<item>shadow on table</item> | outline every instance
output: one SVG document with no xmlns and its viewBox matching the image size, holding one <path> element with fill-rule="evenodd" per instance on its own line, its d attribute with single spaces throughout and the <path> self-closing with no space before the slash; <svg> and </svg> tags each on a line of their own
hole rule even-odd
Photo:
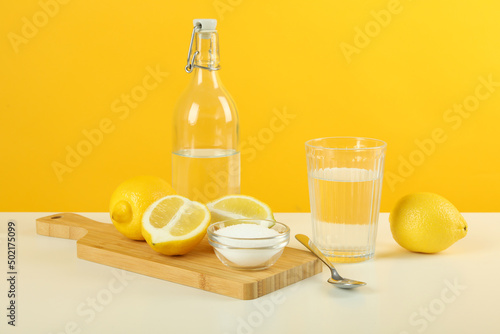
<svg viewBox="0 0 500 334">
<path fill-rule="evenodd" d="M 374 258 L 379 260 L 390 259 L 409 259 L 427 257 L 450 257 L 459 256 L 465 254 L 470 254 L 470 251 L 466 251 L 463 247 L 456 246 L 452 249 L 447 249 L 441 252 L 428 254 L 429 253 L 419 253 L 411 252 L 401 247 L 397 246 L 393 246 L 389 247 L 385 247 L 380 250 L 376 250 Z"/>
<path fill-rule="evenodd" d="M 376 250 L 375 255 L 375 259 L 409 259 L 419 257 L 423 256 L 421 255 L 423 254 L 411 252 L 396 245 L 392 245 L 394 246 L 387 246 L 382 248 L 384 249 Z M 432 257 L 432 254 L 428 254 L 431 255 Z"/>
</svg>

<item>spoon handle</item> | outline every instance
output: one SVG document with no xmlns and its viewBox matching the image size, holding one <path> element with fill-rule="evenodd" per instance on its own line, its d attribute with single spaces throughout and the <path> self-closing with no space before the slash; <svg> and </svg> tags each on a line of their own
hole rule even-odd
<svg viewBox="0 0 500 334">
<path fill-rule="evenodd" d="M 310 238 L 305 235 L 301 234 L 297 234 L 296 236 L 295 234 L 295 238 L 307 248 L 315 255 L 326 265 L 332 270 L 335 270 L 335 267 L 333 265 L 323 254 L 315 245 L 310 239 Z"/>
</svg>

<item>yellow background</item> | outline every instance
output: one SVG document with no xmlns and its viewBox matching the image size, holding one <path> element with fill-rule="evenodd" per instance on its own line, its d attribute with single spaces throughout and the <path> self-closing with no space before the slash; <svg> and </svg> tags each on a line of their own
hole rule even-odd
<svg viewBox="0 0 500 334">
<path fill-rule="evenodd" d="M 327 136 L 365 136 L 385 140 L 388 144 L 381 211 L 389 211 L 397 199 L 412 191 L 432 191 L 447 197 L 462 211 L 499 211 L 500 167 L 499 129 L 500 87 L 483 85 L 481 80 L 500 82 L 499 1 L 432 1 L 428 0 L 372 1 L 209 0 L 173 1 L 66 0 L 64 4 L 50 0 L 2 1 L 0 5 L 0 157 L 0 211 L 106 211 L 111 192 L 124 179 L 140 174 L 159 175 L 170 181 L 171 118 L 175 102 L 191 78 L 184 71 L 193 18 L 218 18 L 221 55 L 221 77 L 237 104 L 240 116 L 241 140 L 246 151 L 242 151 L 242 192 L 262 199 L 278 212 L 309 211 L 304 142 L 309 139 Z M 113 112 L 112 103 L 142 84 L 150 68 L 169 73 L 126 115 Z M 65 164 L 68 146 L 73 149 L 87 140 L 83 132 L 97 128 L 104 119 L 107 131 L 71 169 L 58 177 L 53 164 Z M 453 111 L 454 105 L 465 104 L 473 110 L 464 117 Z M 277 113 L 292 115 L 285 122 L 279 123 Z M 38 24 L 34 32 L 24 25 Z M 422 150 L 415 141 L 428 143 Z"/>
</svg>

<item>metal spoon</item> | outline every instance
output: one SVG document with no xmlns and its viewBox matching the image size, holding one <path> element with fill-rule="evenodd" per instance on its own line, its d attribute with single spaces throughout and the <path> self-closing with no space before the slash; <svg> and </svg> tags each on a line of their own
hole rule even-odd
<svg viewBox="0 0 500 334">
<path fill-rule="evenodd" d="M 307 248 L 315 255 L 326 265 L 328 266 L 331 271 L 331 275 L 332 277 L 328 279 L 328 282 L 334 285 L 339 288 L 348 289 L 354 288 L 365 285 L 367 284 L 364 282 L 349 279 L 345 279 L 340 276 L 337 271 L 333 265 L 321 252 L 309 238 L 305 235 L 301 234 L 298 234 L 294 237 Z"/>
</svg>

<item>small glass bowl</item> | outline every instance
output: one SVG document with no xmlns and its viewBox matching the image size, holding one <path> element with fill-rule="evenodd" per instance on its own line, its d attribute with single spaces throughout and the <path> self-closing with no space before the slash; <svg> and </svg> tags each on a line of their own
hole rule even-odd
<svg viewBox="0 0 500 334">
<path fill-rule="evenodd" d="M 209 242 L 213 247 L 216 255 L 222 263 L 229 267 L 234 269 L 257 270 L 265 269 L 270 267 L 278 260 L 289 241 L 290 235 L 290 229 L 285 225 L 281 223 L 269 220 L 259 219 L 233 219 L 212 224 L 208 227 L 207 232 Z M 230 237 L 219 235 L 217 231 L 228 226 L 240 224 L 249 224 L 269 226 L 274 223 L 275 224 L 270 228 L 278 232 L 277 236 L 257 238 L 252 238 Z"/>
</svg>

